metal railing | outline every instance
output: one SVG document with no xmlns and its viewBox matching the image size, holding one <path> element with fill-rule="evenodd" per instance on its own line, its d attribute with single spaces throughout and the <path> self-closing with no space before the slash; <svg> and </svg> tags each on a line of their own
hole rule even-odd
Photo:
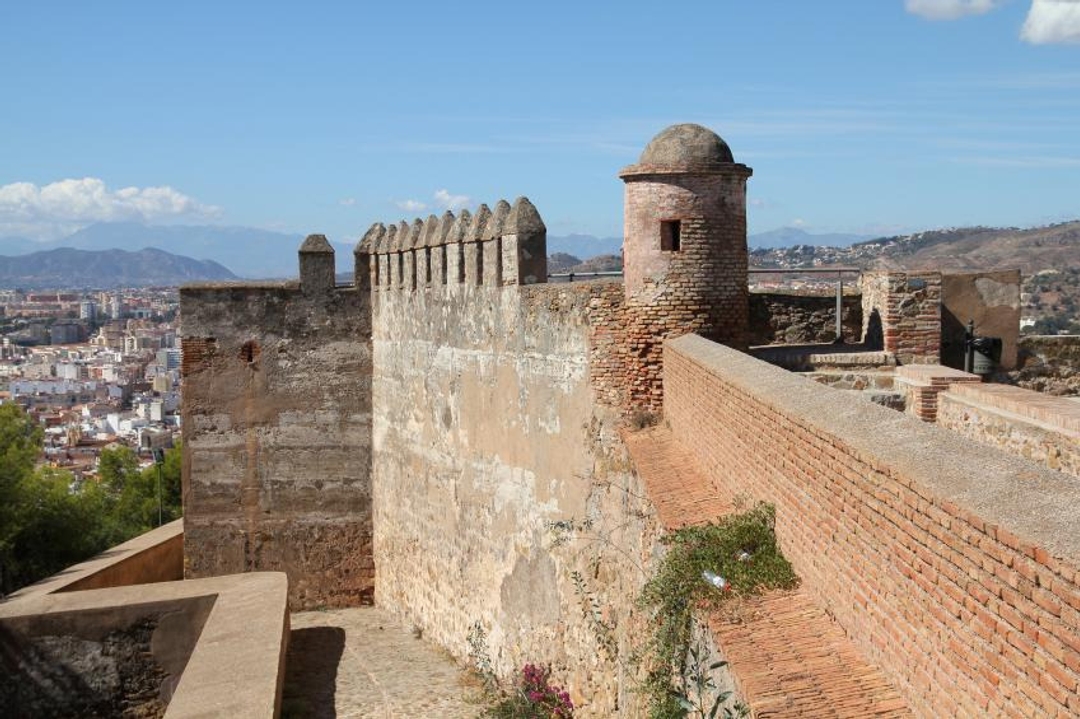
<svg viewBox="0 0 1080 719">
<path fill-rule="evenodd" d="M 785 275 L 800 274 L 836 274 L 836 308 L 835 327 L 836 335 L 835 344 L 843 344 L 842 314 L 843 310 L 843 274 L 862 274 L 862 269 L 854 267 L 813 267 L 811 268 L 752 268 L 748 270 L 749 274 L 781 274 Z"/>
<path fill-rule="evenodd" d="M 615 277 L 623 277 L 623 271 L 618 271 L 573 272 L 563 273 L 551 273 L 547 275 L 549 281 L 562 282 L 573 282 L 577 279 L 592 278 Z"/>
</svg>

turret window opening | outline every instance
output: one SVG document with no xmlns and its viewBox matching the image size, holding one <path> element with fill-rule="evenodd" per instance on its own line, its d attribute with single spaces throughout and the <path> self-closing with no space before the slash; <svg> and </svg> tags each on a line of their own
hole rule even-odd
<svg viewBox="0 0 1080 719">
<path fill-rule="evenodd" d="M 681 249 L 681 228 L 679 220 L 662 220 L 660 230 L 660 250 L 670 252 L 679 252 Z"/>
</svg>

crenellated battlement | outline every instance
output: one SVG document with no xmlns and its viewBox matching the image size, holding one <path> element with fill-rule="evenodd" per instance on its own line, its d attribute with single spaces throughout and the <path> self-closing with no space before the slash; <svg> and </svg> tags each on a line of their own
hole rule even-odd
<svg viewBox="0 0 1080 719">
<path fill-rule="evenodd" d="M 547 278 L 546 227 L 538 211 L 526 197 L 520 197 L 512 204 L 500 199 L 492 209 L 482 203 L 473 214 L 464 209 L 457 215 L 448 211 L 441 216 L 431 215 L 425 220 L 417 218 L 410 225 L 405 219 L 396 224 L 373 223 L 355 248 L 357 287 L 368 287 L 375 293 L 443 288 L 453 293 L 468 285 L 493 287 L 545 283 Z"/>
</svg>

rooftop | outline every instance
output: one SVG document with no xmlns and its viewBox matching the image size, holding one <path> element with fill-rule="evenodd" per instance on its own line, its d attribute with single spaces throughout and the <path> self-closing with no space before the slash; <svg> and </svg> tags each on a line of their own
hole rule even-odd
<svg viewBox="0 0 1080 719">
<path fill-rule="evenodd" d="M 659 133 L 650 141 L 640 156 L 639 163 L 643 165 L 670 166 L 706 165 L 729 164 L 734 162 L 732 153 L 726 142 L 712 130 L 697 124 L 685 123 L 670 126 Z"/>
</svg>

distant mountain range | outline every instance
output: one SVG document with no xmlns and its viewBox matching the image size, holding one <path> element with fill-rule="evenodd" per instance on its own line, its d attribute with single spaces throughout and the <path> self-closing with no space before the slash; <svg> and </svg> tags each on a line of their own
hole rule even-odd
<svg viewBox="0 0 1080 719">
<path fill-rule="evenodd" d="M 844 265 L 862 268 L 933 269 L 956 272 L 1002 269 L 1020 269 L 1025 276 L 1044 270 L 1080 266 L 1080 220 L 1031 229 L 977 227 L 942 229 L 858 242 L 847 247 L 804 246 L 752 250 L 750 260 L 752 266 L 789 268 L 828 265 Z"/>
<path fill-rule="evenodd" d="M 598 255 L 583 261 L 578 257 L 565 253 L 555 253 L 548 256 L 548 274 L 571 273 L 582 273 L 622 271 L 622 260 L 621 255 L 615 254 Z"/>
<path fill-rule="evenodd" d="M 217 262 L 196 260 L 149 247 L 135 252 L 115 249 L 95 251 L 66 248 L 58 248 L 14 257 L 0 256 L 0 287 L 29 289 L 62 288 L 104 288 L 160 285 L 173 286 L 196 281 L 230 280 L 238 279 L 232 272 Z"/>
<path fill-rule="evenodd" d="M 562 253 L 579 258 L 587 259 L 602 255 L 618 255 L 622 252 L 622 237 L 611 237 L 601 238 L 590 235 L 580 234 L 572 234 L 565 236 L 547 236 L 547 248 L 549 256 Z"/>
<path fill-rule="evenodd" d="M 0 238 L 0 255 L 18 255 L 61 247 L 92 251 L 119 249 L 134 252 L 146 248 L 154 248 L 181 255 L 215 262 L 249 278 L 295 277 L 298 273 L 297 252 L 303 236 L 246 227 L 212 226 L 164 226 L 125 222 L 92 224 L 60 240 L 47 243 L 35 242 L 20 238 Z M 339 266 L 351 265 L 351 246 L 338 245 Z"/>
<path fill-rule="evenodd" d="M 864 267 L 874 266 L 933 267 L 953 270 L 1019 267 L 1026 273 L 1052 267 L 1077 264 L 1080 248 L 1075 239 L 1080 230 L 1080 221 L 1033 229 L 964 228 L 932 231 L 902 236 L 873 239 L 853 234 L 814 234 L 792 226 L 749 236 L 752 265 L 786 267 L 817 264 L 846 264 Z M 202 259 L 249 279 L 297 277 L 297 251 L 302 236 L 248 227 L 204 226 L 158 226 L 133 223 L 95 223 L 57 242 L 41 243 L 22 238 L 0 238 L 0 255 L 21 255 L 64 247 L 87 251 L 124 250 L 134 252 L 149 248 Z M 586 262 L 596 257 L 621 255 L 622 238 L 578 234 L 548 237 L 548 251 L 551 256 L 565 254 Z M 338 272 L 351 272 L 353 243 L 336 243 Z M 178 270 L 172 275 L 183 281 L 223 278 L 209 270 Z M 128 281 L 108 274 L 94 283 L 83 273 L 91 284 Z"/>
<path fill-rule="evenodd" d="M 843 247 L 870 239 L 874 236 L 842 233 L 828 233 L 816 234 L 794 227 L 783 227 L 769 231 L 748 236 L 747 240 L 750 248 L 775 248 L 792 247 L 801 245 L 812 246 L 827 245 L 825 246 Z"/>
<path fill-rule="evenodd" d="M 143 248 L 156 248 L 183 255 L 213 261 L 231 269 L 242 277 L 254 279 L 295 277 L 298 273 L 297 251 L 303 240 L 303 236 L 248 227 L 200 225 L 196 226 L 164 226 L 125 222 L 92 224 L 60 240 L 44 243 L 20 237 L 0 238 L 0 255 L 15 256 L 62 247 L 84 250 L 102 250 L 117 249 L 137 251 Z M 620 254 L 623 239 L 615 237 L 601 238 L 589 235 L 548 236 L 548 253 L 563 252 L 587 259 L 600 255 Z M 354 243 L 334 243 L 338 272 L 352 272 Z"/>
</svg>

